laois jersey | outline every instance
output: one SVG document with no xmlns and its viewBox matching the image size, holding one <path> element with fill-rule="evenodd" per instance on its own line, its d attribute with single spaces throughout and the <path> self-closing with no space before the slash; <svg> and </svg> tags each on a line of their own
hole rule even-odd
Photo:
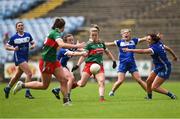
<svg viewBox="0 0 180 119">
<path fill-rule="evenodd" d="M 28 33 L 27 32 L 23 32 L 25 33 L 21 36 L 17 33 L 11 37 L 7 44 L 9 44 L 9 45 L 14 47 L 18 47 L 19 50 L 15 51 L 14 52 L 14 59 L 17 63 L 18 61 L 18 59 L 24 59 L 28 60 L 29 48 L 29 42 L 30 44 L 33 40 L 32 36 Z"/>
<path fill-rule="evenodd" d="M 59 48 L 61 49 L 57 52 L 57 58 L 60 62 L 63 67 L 67 67 L 67 63 L 68 61 L 71 57 L 72 56 L 67 56 L 67 52 L 70 51 L 71 51 L 71 50 L 63 48 Z"/>
<path fill-rule="evenodd" d="M 120 63 L 129 62 L 135 62 L 134 55 L 134 53 L 132 52 L 125 52 L 121 49 L 126 48 L 131 49 L 135 49 L 137 44 L 139 40 L 138 38 L 133 38 L 129 41 L 128 42 L 122 39 L 114 41 L 114 43 L 118 46 L 119 50 L 119 59 Z"/>
<path fill-rule="evenodd" d="M 160 42 L 155 43 L 150 45 L 150 47 L 153 53 L 151 56 L 153 60 L 153 62 L 156 68 L 157 66 L 160 67 L 165 67 L 169 65 L 170 65 L 170 63 L 167 57 L 167 56 L 166 52 L 164 48 L 164 44 L 163 43 L 159 41 Z"/>
</svg>

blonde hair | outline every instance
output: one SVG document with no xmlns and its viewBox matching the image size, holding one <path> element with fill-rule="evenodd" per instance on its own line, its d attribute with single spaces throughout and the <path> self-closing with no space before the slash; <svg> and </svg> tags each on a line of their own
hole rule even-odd
<svg viewBox="0 0 180 119">
<path fill-rule="evenodd" d="M 121 35 L 122 34 L 126 32 L 131 32 L 131 29 L 125 28 L 123 29 L 121 29 L 120 33 L 121 31 Z"/>
</svg>

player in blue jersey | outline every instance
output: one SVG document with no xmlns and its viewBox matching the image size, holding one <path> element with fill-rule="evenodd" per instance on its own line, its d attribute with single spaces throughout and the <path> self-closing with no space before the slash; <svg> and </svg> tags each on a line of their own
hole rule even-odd
<svg viewBox="0 0 180 119">
<path fill-rule="evenodd" d="M 127 71 L 129 71 L 134 79 L 138 82 L 143 89 L 146 90 L 146 85 L 145 81 L 142 80 L 137 68 L 136 63 L 134 57 L 134 53 L 132 52 L 124 52 L 122 49 L 124 48 L 135 49 L 137 44 L 141 42 L 146 41 L 146 37 L 142 38 L 131 38 L 131 30 L 129 29 L 122 29 L 121 31 L 122 39 L 118 40 L 116 40 L 113 42 L 106 42 L 105 44 L 108 46 L 117 46 L 119 49 L 119 58 L 118 75 L 118 79 L 114 84 L 111 91 L 109 92 L 109 96 L 114 96 L 114 94 L 115 92 L 124 81 L 125 79 L 125 75 Z"/>
<path fill-rule="evenodd" d="M 147 37 L 147 41 L 149 45 L 149 48 L 145 49 L 129 49 L 127 48 L 123 49 L 123 51 L 128 52 L 132 52 L 142 54 L 150 54 L 153 60 L 154 68 L 151 73 L 147 79 L 147 99 L 152 99 L 152 91 L 155 91 L 164 94 L 168 96 L 172 99 L 176 99 L 176 96 L 172 93 L 166 89 L 160 87 L 164 82 L 165 81 L 169 78 L 171 71 L 171 64 L 168 59 L 166 53 L 165 48 L 166 50 L 166 48 L 162 42 L 160 41 L 160 37 L 159 37 L 155 34 L 149 34 Z M 175 55 L 174 59 L 178 58 Z"/>
<path fill-rule="evenodd" d="M 80 56 L 85 55 L 83 56 L 87 55 L 86 52 L 79 52 L 75 51 L 75 49 L 60 48 L 58 52 L 57 53 L 57 58 L 63 67 L 64 74 L 67 80 L 68 80 L 67 84 L 68 92 L 68 97 L 69 101 L 72 101 L 70 97 L 70 95 L 73 83 L 75 80 L 74 76 L 72 72 L 71 73 L 68 67 L 67 68 L 67 63 L 72 56 Z M 63 39 L 63 40 L 65 43 L 74 44 L 74 38 L 72 34 L 68 34 L 64 36 Z M 60 99 L 59 92 L 60 92 L 60 88 L 54 88 L 52 91 L 52 93 L 57 97 L 55 98 Z"/>
<path fill-rule="evenodd" d="M 27 82 L 31 81 L 32 73 L 28 65 L 28 60 L 29 48 L 32 49 L 35 47 L 35 42 L 34 42 L 32 37 L 29 33 L 25 32 L 24 31 L 24 26 L 23 22 L 18 22 L 17 21 L 16 26 L 17 33 L 13 35 L 5 46 L 6 50 L 14 51 L 14 60 L 15 64 L 17 67 L 17 73 L 16 71 L 15 76 L 13 76 L 8 84 L 4 89 L 6 99 L 7 97 L 8 99 L 10 91 L 13 86 L 20 78 L 23 73 L 25 73 L 27 77 L 26 76 L 26 80 Z M 26 89 L 26 92 L 25 97 L 29 99 L 33 99 L 34 98 L 31 94 L 29 89 Z M 28 45 L 31 44 L 30 46 Z"/>
</svg>

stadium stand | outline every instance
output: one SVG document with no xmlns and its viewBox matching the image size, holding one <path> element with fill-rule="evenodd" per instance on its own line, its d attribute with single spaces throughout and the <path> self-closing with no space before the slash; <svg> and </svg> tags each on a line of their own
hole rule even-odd
<svg viewBox="0 0 180 119">
<path fill-rule="evenodd" d="M 105 1 L 103 0 L 67 0 L 57 7 L 58 6 L 52 7 L 51 11 L 46 11 L 46 14 L 38 15 L 45 18 L 34 19 L 30 20 L 25 19 L 23 20 L 27 25 L 27 31 L 32 32 L 36 28 L 35 37 L 38 33 L 37 40 L 44 36 L 40 34 L 45 34 L 47 33 L 46 29 L 49 28 L 47 24 L 51 24 L 51 18 L 59 16 L 67 16 L 63 18 L 67 21 L 66 27 L 71 28 L 68 30 L 64 30 L 67 32 L 75 32 L 71 29 L 78 29 L 79 27 L 74 25 L 73 19 L 83 20 L 86 19 L 86 22 L 77 22 L 81 27 L 83 23 L 84 29 L 81 28 L 81 32 L 78 33 L 76 37 L 77 38 L 83 41 L 87 41 L 89 36 L 87 30 L 90 25 L 95 23 L 99 25 L 101 29 L 101 37 L 106 41 L 112 41 L 120 38 L 119 32 L 121 28 L 127 27 L 132 29 L 132 34 L 137 37 L 141 37 L 145 35 L 150 32 L 160 32 L 164 34 L 164 38 L 163 41 L 173 49 L 174 49 L 180 58 L 179 46 L 180 22 L 180 0 L 132 0 L 115 0 Z M 2 28 L 0 32 L 4 33 L 11 28 L 13 32 L 14 26 L 8 25 L 14 23 L 19 19 L 13 19 L 15 20 L 0 21 L 1 28 Z M 173 73 L 172 78 L 178 79 L 176 78 L 180 72 L 180 61 L 173 63 Z M 149 59 L 149 56 L 143 55 L 136 55 L 137 59 Z M 47 6 L 54 6 L 48 0 L 43 4 L 47 3 Z M 137 47 L 144 48 L 148 45 L 144 44 Z M 117 49 L 111 49 L 114 51 L 114 55 L 118 53 Z M 42 46 L 41 42 L 38 42 L 38 46 Z M 2 11 L 0 11 L 0 18 L 2 13 L 5 13 Z M 37 17 L 39 16 L 28 15 L 32 17 Z M 80 15 L 84 17 L 75 18 Z M 6 24 L 7 25 L 2 25 L 2 22 Z M 46 25 L 42 22 L 45 21 Z M 39 25 L 34 25 L 37 23 Z"/>
<path fill-rule="evenodd" d="M 25 14 L 24 14 L 19 18 L 29 18 L 29 19 L 33 18 L 37 18 L 42 16 L 46 14 L 50 11 L 54 9 L 58 6 L 61 6 L 63 4 L 64 0 L 51 0 L 47 1 L 40 5 L 34 9 L 33 9 Z"/>
<path fill-rule="evenodd" d="M 0 23 L 0 27 L 1 27 L 0 31 L 1 35 L 7 33 L 8 33 L 11 35 L 15 33 L 16 33 L 15 27 L 15 23 L 18 21 L 23 21 L 23 22 L 25 25 L 25 31 L 30 32 L 35 41 L 37 45 L 36 49 L 31 52 L 32 53 L 37 53 L 35 52 L 42 48 L 44 40 L 49 31 L 52 24 L 52 20 L 55 18 L 46 17 L 48 18 L 29 19 L 18 19 L 10 20 L 12 19 L 1 20 Z M 81 16 L 75 17 L 71 16 L 73 17 L 63 17 L 65 20 L 67 24 L 65 28 L 65 33 L 71 33 L 78 30 L 81 26 L 82 27 L 85 21 L 85 18 Z M 1 44 L 0 42 L 1 48 L 0 63 L 4 63 L 6 61 L 12 61 L 13 59 L 13 52 L 5 51 L 5 50 L 3 46 L 3 42 L 4 41 L 0 40 Z"/>
<path fill-rule="evenodd" d="M 150 32 L 162 32 L 164 35 L 164 40 L 165 44 L 169 45 L 177 54 L 180 58 L 179 48 L 178 42 L 179 44 L 179 39 L 178 35 L 180 34 L 180 7 L 179 9 L 180 1 L 178 0 L 134 0 L 120 0 L 113 0 L 109 1 L 99 0 L 78 0 L 74 1 L 70 0 L 66 3 L 45 15 L 45 17 L 53 17 L 59 15 L 73 16 L 77 16 L 80 14 L 86 18 L 85 28 L 89 26 L 94 23 L 100 25 L 101 29 L 101 38 L 107 41 L 112 41 L 120 38 L 119 32 L 121 28 L 127 27 L 132 29 L 132 32 L 134 36 L 142 37 L 143 36 Z M 173 63 L 173 73 L 172 78 L 176 78 L 180 72 L 180 61 Z M 76 38 L 86 41 L 88 38 L 88 32 L 85 31 L 78 34 Z M 149 56 L 143 55 L 136 55 L 137 59 L 149 59 Z M 142 48 L 146 47 L 148 46 L 144 44 L 138 47 Z M 117 50 L 113 48 L 114 54 L 117 54 Z"/>
<path fill-rule="evenodd" d="M 14 18 L 20 15 L 21 14 L 26 12 L 37 6 L 42 3 L 46 1 L 44 0 L 0 0 L 0 19 Z"/>
</svg>

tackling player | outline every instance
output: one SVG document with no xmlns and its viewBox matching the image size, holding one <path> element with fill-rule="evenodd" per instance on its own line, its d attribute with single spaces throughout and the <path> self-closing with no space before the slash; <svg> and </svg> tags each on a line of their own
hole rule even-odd
<svg viewBox="0 0 180 119">
<path fill-rule="evenodd" d="M 68 81 L 67 83 L 68 93 L 68 97 L 69 101 L 72 101 L 70 97 L 71 90 L 73 83 L 75 80 L 74 76 L 72 72 L 71 73 L 68 67 L 67 68 L 67 63 L 72 56 L 80 56 L 84 55 L 84 56 L 88 54 L 85 52 L 78 52 L 73 49 L 61 48 L 60 49 L 57 53 L 57 58 L 61 64 L 63 68 L 65 77 Z M 74 38 L 72 34 L 68 34 L 64 36 L 63 39 L 64 42 L 70 44 L 74 44 Z M 60 88 L 54 88 L 52 91 L 52 93 L 57 97 L 55 98 L 60 99 L 59 92 L 60 92 Z"/>
<path fill-rule="evenodd" d="M 124 51 L 127 52 L 132 52 L 140 54 L 150 54 L 153 60 L 154 66 L 154 68 L 151 73 L 147 79 L 147 99 L 152 99 L 152 91 L 155 91 L 164 94 L 168 96 L 172 99 L 176 99 L 176 96 L 172 93 L 166 89 L 159 87 L 169 78 L 171 71 L 171 64 L 168 59 L 166 53 L 164 45 L 160 40 L 162 39 L 155 34 L 149 34 L 147 38 L 147 41 L 149 45 L 149 48 L 145 49 L 130 49 L 126 48 L 122 50 Z M 178 57 L 174 58 L 175 59 Z"/>
</svg>

